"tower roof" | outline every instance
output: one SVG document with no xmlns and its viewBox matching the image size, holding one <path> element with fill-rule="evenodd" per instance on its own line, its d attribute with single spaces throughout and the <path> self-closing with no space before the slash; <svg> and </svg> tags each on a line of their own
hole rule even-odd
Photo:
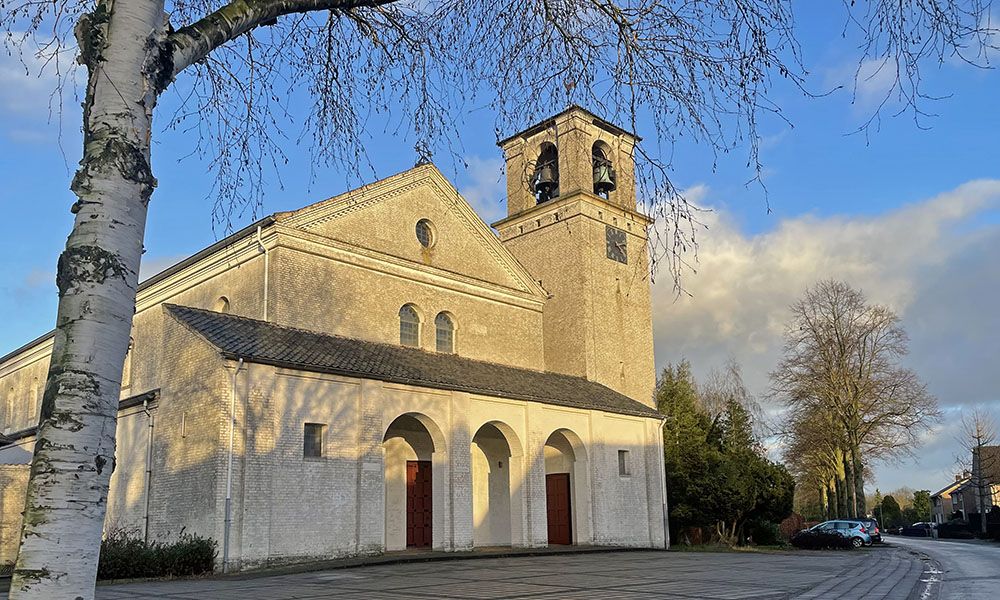
<svg viewBox="0 0 1000 600">
<path fill-rule="evenodd" d="M 511 141 L 519 137 L 527 137 L 554 125 L 556 120 L 561 116 L 576 112 L 590 118 L 592 123 L 596 126 L 609 132 L 617 136 L 628 136 L 638 142 L 643 139 L 634 133 L 621 128 L 613 124 L 592 112 L 575 104 L 571 104 L 567 108 L 560 112 L 532 125 L 525 129 L 498 142 L 497 145 L 502 147 Z"/>
</svg>

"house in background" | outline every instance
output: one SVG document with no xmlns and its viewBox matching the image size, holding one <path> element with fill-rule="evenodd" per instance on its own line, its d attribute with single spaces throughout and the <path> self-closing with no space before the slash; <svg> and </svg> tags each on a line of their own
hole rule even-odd
<svg viewBox="0 0 1000 600">
<path fill-rule="evenodd" d="M 166 539 L 184 530 L 218 540 L 222 569 L 231 569 L 415 548 L 457 551 L 483 546 L 607 545 L 658 548 L 668 546 L 661 415 L 656 411 L 647 228 L 652 221 L 637 210 L 634 177 L 634 135 L 578 107 L 572 107 L 500 143 L 506 159 L 508 215 L 490 228 L 433 165 L 426 164 L 327 200 L 264 218 L 140 284 L 130 349 L 125 361 L 117 428 L 116 463 L 108 499 L 106 529 L 126 529 L 141 539 Z M 0 359 L 0 428 L 7 443 L 1 450 L 0 563 L 14 560 L 30 455 L 54 336 L 51 332 Z"/>
<path fill-rule="evenodd" d="M 931 496 L 933 518 L 936 523 L 946 523 L 954 517 L 963 521 L 977 520 L 979 515 L 988 513 L 995 507 L 1000 505 L 1000 446 L 985 446 L 972 452 L 971 469 L 955 476 L 955 481 L 940 490 Z"/>
<path fill-rule="evenodd" d="M 963 520 L 967 520 L 967 506 L 974 506 L 974 493 L 970 492 L 970 479 L 967 473 L 960 475 L 955 475 L 955 481 L 931 495 L 933 523 L 941 524 L 952 520 L 953 515 Z"/>
</svg>

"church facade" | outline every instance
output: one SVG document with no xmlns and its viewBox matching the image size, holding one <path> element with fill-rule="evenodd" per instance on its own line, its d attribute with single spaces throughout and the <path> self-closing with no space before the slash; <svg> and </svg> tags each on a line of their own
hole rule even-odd
<svg viewBox="0 0 1000 600">
<path fill-rule="evenodd" d="M 560 543 L 662 548 L 667 546 L 661 415 L 653 407 L 654 371 L 646 231 L 651 220 L 637 211 L 633 178 L 635 136 L 576 106 L 500 143 L 507 162 L 508 216 L 488 227 L 434 166 L 427 164 L 296 211 L 273 214 L 141 283 L 123 383 L 106 527 L 149 539 L 167 539 L 183 530 L 218 540 L 220 567 L 233 570 L 291 562 L 418 548 L 458 551 L 487 546 L 538 547 Z M 0 564 L 14 560 L 30 454 L 52 340 L 50 333 L 0 359 Z"/>
</svg>

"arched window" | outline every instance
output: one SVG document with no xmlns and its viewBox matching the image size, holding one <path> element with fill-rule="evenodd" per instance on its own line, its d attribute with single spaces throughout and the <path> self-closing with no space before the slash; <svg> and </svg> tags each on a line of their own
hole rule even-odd
<svg viewBox="0 0 1000 600">
<path fill-rule="evenodd" d="M 532 180 L 532 189 L 538 203 L 543 203 L 559 196 L 559 185 L 558 152 L 556 146 L 550 143 L 543 143 L 535 166 L 535 170 Z"/>
<path fill-rule="evenodd" d="M 454 333 L 455 329 L 453 319 L 446 313 L 443 312 L 438 314 L 435 319 L 436 335 L 436 351 L 446 353 L 454 353 Z"/>
<path fill-rule="evenodd" d="M 600 141 L 596 141 L 592 148 L 593 176 L 593 185 L 594 193 L 608 200 L 610 192 L 616 188 L 616 176 L 611 159 L 611 154 L 610 147 Z"/>
<path fill-rule="evenodd" d="M 400 326 L 400 343 L 405 346 L 411 346 L 415 347 L 419 346 L 420 320 L 419 316 L 415 309 L 412 305 L 408 304 L 402 307 L 399 312 Z"/>
<path fill-rule="evenodd" d="M 216 312 L 225 313 L 230 313 L 230 303 L 229 299 L 225 296 L 220 296 L 217 300 L 214 308 Z"/>
</svg>

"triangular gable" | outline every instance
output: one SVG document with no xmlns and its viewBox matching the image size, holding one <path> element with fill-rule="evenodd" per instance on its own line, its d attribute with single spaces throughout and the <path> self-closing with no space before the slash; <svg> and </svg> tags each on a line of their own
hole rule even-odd
<svg viewBox="0 0 1000 600">
<path fill-rule="evenodd" d="M 426 164 L 295 211 L 277 214 L 278 223 L 357 247 L 523 292 L 543 296 L 545 291 L 499 241 L 497 237 L 434 165 Z M 416 222 L 428 218 L 434 230 L 435 241 L 431 248 L 424 248 L 417 240 L 415 230 Z"/>
</svg>

